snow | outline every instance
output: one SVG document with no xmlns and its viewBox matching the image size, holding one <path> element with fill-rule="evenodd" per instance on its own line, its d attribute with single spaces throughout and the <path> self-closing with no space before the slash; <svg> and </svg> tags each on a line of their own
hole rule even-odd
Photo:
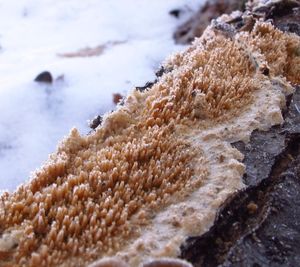
<svg viewBox="0 0 300 267">
<path fill-rule="evenodd" d="M 183 48 L 174 44 L 172 35 L 176 27 L 187 19 L 193 10 L 197 9 L 204 0 L 101 0 L 59 0 L 26 0 L 10 1 L 0 0 L 0 151 L 0 190 L 15 190 L 17 186 L 30 178 L 30 173 L 47 160 L 49 154 L 55 151 L 57 144 L 73 127 L 77 127 L 82 135 L 89 132 L 87 121 L 98 114 L 102 114 L 115 108 L 112 98 L 112 93 L 120 93 L 124 95 L 135 86 L 139 86 L 154 79 L 154 72 L 169 54 Z M 60 57 L 59 54 L 74 52 L 88 47 L 93 48 L 110 42 L 119 42 L 106 48 L 101 55 L 92 57 L 76 57 L 70 58 Z M 36 76 L 44 70 L 50 71 L 54 78 L 64 74 L 64 80 L 57 80 L 51 85 L 39 84 L 33 81 Z M 184 11 L 179 20 L 169 15 L 169 11 L 175 8 L 180 8 Z"/>
</svg>

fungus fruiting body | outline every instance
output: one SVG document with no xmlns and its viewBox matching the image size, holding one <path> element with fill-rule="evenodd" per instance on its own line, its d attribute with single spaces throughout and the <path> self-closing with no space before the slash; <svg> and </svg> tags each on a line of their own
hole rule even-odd
<svg viewBox="0 0 300 267">
<path fill-rule="evenodd" d="M 299 82 L 299 57 L 294 56 L 300 45 L 300 40 L 295 35 L 281 32 L 268 23 L 257 21 L 251 32 L 223 34 L 211 27 L 185 51 L 172 56 L 165 64 L 165 69 L 172 70 L 165 73 L 146 91 L 133 91 L 116 111 L 103 118 L 102 124 L 90 135 L 83 137 L 74 128 L 66 139 L 61 142 L 57 150 L 40 170 L 36 171 L 32 179 L 12 193 L 5 193 L 1 196 L 0 209 L 0 266 L 85 266 L 104 257 L 115 257 L 132 266 L 137 266 L 148 260 L 161 257 L 176 257 L 180 245 L 187 235 L 203 233 L 212 223 L 219 205 L 232 193 L 243 187 L 242 178 L 244 166 L 241 162 L 243 155 L 231 146 L 231 142 L 240 140 L 247 141 L 253 129 L 265 129 L 283 122 L 281 111 L 285 104 L 285 95 L 292 92 L 291 84 Z M 93 266 L 115 266 L 113 261 L 96 264 Z M 154 265 L 156 266 L 180 266 L 176 265 Z"/>
</svg>

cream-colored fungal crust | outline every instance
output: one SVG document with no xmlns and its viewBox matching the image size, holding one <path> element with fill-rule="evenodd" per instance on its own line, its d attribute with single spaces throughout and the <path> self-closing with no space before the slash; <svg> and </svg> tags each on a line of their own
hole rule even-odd
<svg viewBox="0 0 300 267">
<path fill-rule="evenodd" d="M 164 66 L 168 70 L 150 90 L 143 93 L 135 91 L 128 96 L 123 106 L 105 118 L 102 126 L 89 136 L 81 137 L 76 129 L 59 145 L 57 152 L 51 155 L 48 163 L 35 173 L 33 179 L 11 194 L 6 193 L 1 196 L 0 209 L 0 266 L 85 266 L 94 262 L 93 266 L 113 266 L 120 260 L 132 266 L 147 264 L 155 258 L 177 256 L 180 245 L 188 235 L 200 234 L 207 230 L 212 223 L 218 208 L 231 193 L 243 187 L 242 178 L 244 166 L 241 162 L 243 155 L 231 146 L 231 142 L 248 139 L 253 129 L 267 129 L 273 125 L 282 123 L 281 109 L 285 106 L 285 95 L 292 91 L 290 83 L 299 83 L 299 38 L 294 35 L 280 32 L 267 23 L 258 22 L 251 33 L 246 32 L 229 35 L 211 27 L 185 51 L 172 57 Z M 95 261 L 104 257 L 113 257 L 111 261 Z M 267 67 L 270 74 L 263 73 Z M 178 266 L 162 264 L 156 266 Z"/>
</svg>

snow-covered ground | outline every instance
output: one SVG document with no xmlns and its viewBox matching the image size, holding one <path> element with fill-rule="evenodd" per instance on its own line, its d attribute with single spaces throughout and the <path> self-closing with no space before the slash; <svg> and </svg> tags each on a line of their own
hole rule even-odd
<svg viewBox="0 0 300 267">
<path fill-rule="evenodd" d="M 188 18 L 191 12 L 199 7 L 204 0 L 62 0 L 0 0 L 0 169 L 0 189 L 11 191 L 30 177 L 30 173 L 43 163 L 51 152 L 55 151 L 58 142 L 75 126 L 83 135 L 89 131 L 87 121 L 97 114 L 102 114 L 115 108 L 111 97 L 113 93 L 125 94 L 135 86 L 141 85 L 154 78 L 154 72 L 167 55 L 184 47 L 176 46 L 172 38 L 172 33 L 178 25 Z M 101 55 L 90 57 L 62 57 L 58 54 L 75 52 L 88 47 L 92 48 L 111 43 L 116 43 L 107 47 Z M 39 84 L 33 81 L 36 75 L 45 70 L 50 71 L 55 79 L 63 74 L 64 79 L 57 80 L 51 85 Z M 177 19 L 169 15 L 169 11 L 175 8 L 180 8 L 185 12 Z"/>
</svg>

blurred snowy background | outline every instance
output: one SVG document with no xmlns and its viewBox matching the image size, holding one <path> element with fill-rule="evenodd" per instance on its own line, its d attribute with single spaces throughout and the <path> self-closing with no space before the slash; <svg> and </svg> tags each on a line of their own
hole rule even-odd
<svg viewBox="0 0 300 267">
<path fill-rule="evenodd" d="M 68 134 L 72 127 L 76 126 L 83 135 L 89 132 L 87 120 L 91 119 L 96 115 L 114 109 L 113 93 L 125 94 L 135 86 L 141 86 L 154 79 L 154 72 L 169 54 L 185 47 L 175 45 L 172 35 L 176 27 L 187 19 L 194 10 L 198 9 L 203 0 L 54 0 L 0 0 L 0 189 L 12 191 L 21 183 L 29 179 L 31 173 L 45 161 L 50 153 L 55 151 L 58 141 Z M 50 71 L 54 80 L 52 84 L 43 84 L 34 82 L 34 78 L 44 70 Z M 77 52 L 87 47 L 93 56 L 81 57 Z M 168 13 L 174 9 L 182 10 L 178 19 Z"/>
</svg>

